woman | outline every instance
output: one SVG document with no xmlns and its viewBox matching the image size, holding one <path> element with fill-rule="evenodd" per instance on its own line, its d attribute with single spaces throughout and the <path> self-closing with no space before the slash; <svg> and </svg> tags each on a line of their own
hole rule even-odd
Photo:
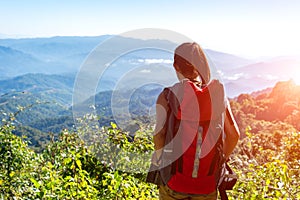
<svg viewBox="0 0 300 200">
<path fill-rule="evenodd" d="M 203 88 L 211 82 L 211 77 L 209 65 L 205 55 L 200 46 L 196 43 L 184 43 L 176 48 L 174 56 L 174 61 L 173 65 L 180 82 L 187 80 L 191 82 L 198 88 Z M 167 118 L 170 107 L 168 99 L 165 90 L 158 96 L 156 107 L 156 122 L 155 133 L 153 137 L 155 150 L 152 160 L 153 164 L 160 165 L 162 152 L 166 142 L 167 124 Z M 226 160 L 227 159 L 237 144 L 239 137 L 239 131 L 232 114 L 227 100 L 226 103 L 226 109 L 224 123 L 225 138 L 223 142 L 223 152 Z M 217 199 L 217 190 L 213 191 L 207 194 L 187 194 L 174 190 L 169 182 L 159 187 L 159 196 L 161 200 L 184 199 L 198 200 L 203 199 Z M 180 184 L 179 182 L 174 184 Z"/>
</svg>

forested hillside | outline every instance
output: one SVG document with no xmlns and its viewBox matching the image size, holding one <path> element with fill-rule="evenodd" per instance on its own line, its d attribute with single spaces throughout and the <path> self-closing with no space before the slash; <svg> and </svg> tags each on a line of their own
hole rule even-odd
<svg viewBox="0 0 300 200">
<path fill-rule="evenodd" d="M 138 157 L 129 155 L 150 155 L 153 150 L 152 137 L 153 127 L 146 123 L 140 123 L 134 139 L 124 130 L 120 130 L 115 124 L 102 128 L 85 125 L 85 119 L 102 120 L 96 116 L 87 116 L 81 120 L 83 127 L 76 127 L 76 131 L 68 130 L 60 130 L 60 134 L 55 138 L 52 134 L 39 133 L 39 137 L 35 135 L 29 136 L 42 143 L 44 148 L 34 152 L 23 137 L 23 133 L 30 132 L 30 128 L 20 126 L 15 120 L 15 115 L 7 113 L 3 120 L 0 130 L 0 199 L 157 199 L 158 192 L 155 186 L 144 182 L 150 159 L 145 162 Z M 252 94 L 243 94 L 230 101 L 233 111 L 242 134 L 240 141 L 229 161 L 239 178 L 234 190 L 228 192 L 230 199 L 300 199 L 299 169 L 300 165 L 300 135 L 299 131 L 300 109 L 300 87 L 289 81 L 287 82 L 280 82 L 272 89 Z M 147 103 L 146 99 L 142 99 L 144 105 L 152 105 L 151 101 Z M 99 138 L 96 140 L 82 140 L 82 138 Z M 13 135 L 16 130 L 19 136 Z M 102 106 L 107 104 L 103 102 Z"/>
<path fill-rule="evenodd" d="M 247 127 L 250 126 L 253 133 L 265 132 L 269 132 L 270 130 L 287 131 L 293 132 L 300 131 L 300 86 L 295 84 L 293 81 L 288 81 L 284 82 L 278 82 L 274 88 L 265 91 L 261 93 L 257 92 L 253 94 L 241 94 L 235 99 L 231 101 L 233 111 L 235 114 L 236 119 L 240 127 L 242 132 L 244 133 Z"/>
<path fill-rule="evenodd" d="M 264 91 L 263 93 L 257 92 L 251 95 L 247 94 L 243 94 L 231 101 L 232 108 L 242 133 L 242 137 L 230 161 L 239 175 L 239 180 L 232 194 L 233 199 L 300 199 L 300 185 L 299 181 L 300 171 L 300 129 L 299 125 L 300 115 L 300 86 L 291 81 L 277 83 L 273 89 Z"/>
</svg>

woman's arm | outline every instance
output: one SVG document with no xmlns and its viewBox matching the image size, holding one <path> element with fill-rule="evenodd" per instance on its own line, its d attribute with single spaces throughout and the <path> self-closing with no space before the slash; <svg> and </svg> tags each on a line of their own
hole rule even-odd
<svg viewBox="0 0 300 200">
<path fill-rule="evenodd" d="M 229 102 L 228 105 L 226 109 L 225 118 L 225 122 L 224 126 L 226 137 L 225 136 L 224 147 L 224 153 L 227 160 L 234 149 L 239 139 L 240 135 L 240 133 L 237 125 L 235 121 L 232 113 L 230 107 Z"/>
</svg>

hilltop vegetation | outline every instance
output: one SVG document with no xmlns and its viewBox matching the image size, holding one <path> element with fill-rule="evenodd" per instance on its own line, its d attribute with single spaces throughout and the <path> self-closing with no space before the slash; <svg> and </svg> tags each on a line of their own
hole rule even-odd
<svg viewBox="0 0 300 200">
<path fill-rule="evenodd" d="M 129 153 L 120 154 L 121 149 L 134 153 L 150 155 L 153 148 L 151 141 L 151 137 L 150 130 L 140 130 L 136 135 L 134 142 L 127 141 L 128 134 L 117 129 L 113 123 L 111 128 L 99 129 L 91 135 L 89 133 L 89 125 L 78 129 L 76 133 L 63 130 L 56 141 L 52 138 L 41 153 L 36 153 L 28 147 L 28 143 L 12 133 L 15 128 L 10 121 L 5 121 L 5 124 L 0 127 L 0 141 L 1 145 L 0 158 L 0 198 L 3 199 L 101 199 L 150 199 L 158 196 L 155 186 L 144 183 L 145 175 L 142 171 L 136 171 L 136 173 L 125 172 L 124 169 L 133 169 L 133 167 L 146 170 L 149 165 L 149 160 L 146 162 L 132 158 L 130 163 L 126 162 L 129 158 L 125 156 Z M 87 142 L 82 140 L 85 136 L 93 136 L 98 138 L 87 146 Z M 118 168 L 115 167 L 118 162 Z"/>
<path fill-rule="evenodd" d="M 134 141 L 130 133 L 120 129 L 114 124 L 105 128 L 91 127 L 87 123 L 86 119 L 93 119 L 97 121 L 102 119 L 95 116 L 87 116 L 81 119 L 83 127 L 78 127 L 74 130 L 61 130 L 56 137 L 40 132 L 38 136 L 28 134 L 31 140 L 41 143 L 44 148 L 34 152 L 22 137 L 23 133 L 32 133 L 30 127 L 20 127 L 14 120 L 14 115 L 7 114 L 0 128 L 0 143 L 2 144 L 0 154 L 0 198 L 8 199 L 12 198 L 19 199 L 23 198 L 36 199 L 67 199 L 71 198 L 88 199 L 157 199 L 158 192 L 155 186 L 144 182 L 150 159 L 145 162 L 134 155 L 150 155 L 153 150 L 151 135 L 153 131 L 149 123 L 141 123 L 136 132 Z M 239 176 L 238 182 L 234 189 L 228 192 L 230 199 L 299 199 L 300 189 L 299 175 L 300 161 L 300 136 L 298 124 L 299 118 L 299 87 L 292 82 L 280 82 L 270 92 L 252 95 L 243 94 L 236 98 L 231 100 L 232 109 L 242 132 L 242 137 L 229 162 Z M 152 105 L 144 99 L 142 105 L 146 106 Z M 101 102 L 106 105 L 103 97 Z M 17 132 L 19 136 L 14 135 L 13 132 Z"/>
<path fill-rule="evenodd" d="M 94 127 L 85 126 L 74 132 L 63 130 L 56 141 L 52 140 L 41 153 L 36 153 L 29 148 L 26 142 L 12 133 L 14 127 L 8 123 L 0 127 L 0 143 L 2 144 L 0 154 L 0 188 L 1 198 L 8 199 L 22 199 L 26 198 L 33 199 L 73 199 L 157 199 L 158 193 L 157 189 L 154 185 L 145 183 L 146 170 L 149 166 L 150 158 L 146 162 L 130 155 L 150 155 L 153 150 L 151 135 L 153 130 L 149 127 L 141 127 L 133 141 L 129 142 L 127 138 L 131 138 L 127 133 L 120 130 L 113 124 L 110 128 L 98 129 Z M 299 199 L 299 183 L 300 151 L 300 134 L 295 132 L 292 133 L 274 129 L 267 134 L 260 133 L 255 135 L 248 130 L 246 132 L 247 137 L 240 141 L 229 162 L 239 176 L 238 182 L 234 189 L 228 192 L 230 199 L 263 199 L 267 198 L 278 199 Z M 81 140 L 86 136 L 99 139 L 91 141 Z M 273 145 L 271 149 L 269 144 Z"/>
<path fill-rule="evenodd" d="M 300 86 L 295 84 L 293 81 L 288 81 L 284 82 L 278 82 L 273 89 L 268 92 L 251 96 L 250 94 L 241 94 L 235 99 L 231 101 L 232 108 L 237 121 L 240 127 L 242 132 L 244 132 L 248 126 L 251 126 L 251 131 L 255 134 L 261 132 L 268 132 L 271 130 L 278 130 L 282 131 L 291 132 L 300 131 L 299 120 L 300 122 Z"/>
</svg>

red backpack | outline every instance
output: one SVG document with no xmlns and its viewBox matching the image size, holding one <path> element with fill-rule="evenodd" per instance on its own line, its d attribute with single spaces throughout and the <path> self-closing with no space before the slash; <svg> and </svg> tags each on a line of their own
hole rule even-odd
<svg viewBox="0 0 300 200">
<path fill-rule="evenodd" d="M 188 80 L 185 80 L 171 87 L 164 90 L 165 98 L 167 99 L 169 108 L 167 120 L 167 127 L 166 140 L 161 160 L 161 167 L 160 174 L 163 183 L 168 185 L 172 190 L 183 193 L 190 194 L 208 194 L 216 190 L 218 183 L 222 166 L 224 162 L 223 149 L 223 132 L 225 104 L 224 91 L 223 85 L 217 80 L 213 80 L 207 85 L 200 88 L 195 83 Z"/>
</svg>

